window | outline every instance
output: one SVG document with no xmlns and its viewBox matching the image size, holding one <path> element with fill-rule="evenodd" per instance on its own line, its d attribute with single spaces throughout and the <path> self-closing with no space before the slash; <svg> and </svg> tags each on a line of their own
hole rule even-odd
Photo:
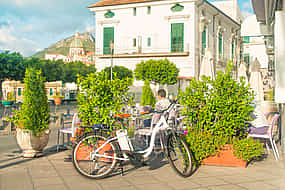
<svg viewBox="0 0 285 190">
<path fill-rule="evenodd" d="M 147 46 L 149 46 L 150 48 L 151 44 L 151 39 L 152 38 L 148 37 L 147 42 Z"/>
<path fill-rule="evenodd" d="M 244 61 L 247 65 L 249 68 L 250 55 L 247 53 L 245 53 L 244 56 Z"/>
<path fill-rule="evenodd" d="M 136 16 L 136 8 L 133 8 L 133 16 Z"/>
<path fill-rule="evenodd" d="M 151 14 L 151 7 L 149 5 L 147 8 L 147 14 Z"/>
<path fill-rule="evenodd" d="M 243 42 L 246 43 L 250 43 L 250 37 L 248 36 L 244 36 L 243 38 Z"/>
<path fill-rule="evenodd" d="M 50 93 L 49 93 L 51 97 L 53 94 L 53 89 L 52 88 L 48 89 L 50 90 Z"/>
<path fill-rule="evenodd" d="M 171 24 L 171 52 L 183 52 L 184 50 L 184 23 L 175 23 Z"/>
<path fill-rule="evenodd" d="M 133 47 L 136 47 L 136 38 L 134 38 L 133 41 Z"/>
<path fill-rule="evenodd" d="M 114 17 L 115 13 L 109 10 L 108 12 L 104 14 L 105 19 L 106 18 L 110 18 Z"/>
<path fill-rule="evenodd" d="M 232 51 L 232 55 L 231 59 L 233 60 L 235 56 L 235 44 L 233 39 L 232 42 L 231 47 Z"/>
<path fill-rule="evenodd" d="M 207 44 L 207 35 L 206 26 L 204 26 L 204 29 L 202 33 L 202 55 L 205 55 L 205 51 Z"/>
<path fill-rule="evenodd" d="M 103 32 L 103 53 L 104 55 L 111 54 L 111 42 L 114 43 L 114 27 L 104 27 Z"/>
<path fill-rule="evenodd" d="M 221 33 L 219 33 L 218 38 L 218 52 L 220 56 L 223 55 L 223 37 Z"/>
<path fill-rule="evenodd" d="M 22 88 L 18 88 L 18 96 L 21 96 L 22 94 Z"/>
</svg>

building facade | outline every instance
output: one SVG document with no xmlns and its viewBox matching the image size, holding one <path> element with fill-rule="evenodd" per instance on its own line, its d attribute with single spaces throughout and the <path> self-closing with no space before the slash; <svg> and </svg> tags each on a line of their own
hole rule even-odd
<svg viewBox="0 0 285 190">
<path fill-rule="evenodd" d="M 151 59 L 167 59 L 175 63 L 180 70 L 179 77 L 185 79 L 198 78 L 200 63 L 207 48 L 212 52 L 215 65 L 215 70 L 222 70 L 231 59 L 236 65 L 240 58 L 240 24 L 228 15 L 210 3 L 204 0 L 181 0 L 183 1 L 157 0 L 153 1 L 147 0 L 135 0 L 119 1 L 105 0 L 89 6 L 89 9 L 95 13 L 96 31 L 96 67 L 99 71 L 112 64 L 115 65 L 124 66 L 134 71 L 137 63 Z"/>
</svg>

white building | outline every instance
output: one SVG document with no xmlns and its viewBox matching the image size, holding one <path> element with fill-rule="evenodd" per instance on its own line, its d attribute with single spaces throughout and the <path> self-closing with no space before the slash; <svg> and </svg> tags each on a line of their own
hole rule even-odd
<svg viewBox="0 0 285 190">
<path fill-rule="evenodd" d="M 229 60 L 233 60 L 236 65 L 239 61 L 240 47 L 239 41 L 240 31 L 240 24 L 234 20 L 239 20 L 239 15 L 233 19 L 212 4 L 204 0 L 183 0 L 179 1 L 163 0 L 128 0 L 124 1 L 104 0 L 89 6 L 90 10 L 95 13 L 96 27 L 96 67 L 99 71 L 110 65 L 112 61 L 114 65 L 124 66 L 134 70 L 137 63 L 151 59 L 164 59 L 166 58 L 175 63 L 180 70 L 179 78 L 190 79 L 194 77 L 198 77 L 200 63 L 207 47 L 214 56 L 215 69 L 224 69 Z M 239 10 L 238 3 L 234 4 L 233 9 Z M 113 53 L 111 56 L 111 48 L 113 48 Z"/>
<path fill-rule="evenodd" d="M 264 92 L 267 93 L 273 89 L 274 85 L 273 78 L 274 74 L 273 72 L 273 68 L 271 69 L 267 66 L 272 65 L 272 63 L 274 58 L 272 54 L 271 56 L 269 50 L 265 45 L 268 37 L 272 37 L 272 35 L 264 34 L 261 33 L 259 23 L 257 22 L 256 15 L 252 15 L 252 16 L 247 17 L 244 21 L 241 26 L 241 35 L 243 39 L 243 60 L 246 64 L 248 67 L 252 64 L 253 64 L 256 58 L 259 61 L 262 75 L 263 82 L 264 88 Z"/>
</svg>

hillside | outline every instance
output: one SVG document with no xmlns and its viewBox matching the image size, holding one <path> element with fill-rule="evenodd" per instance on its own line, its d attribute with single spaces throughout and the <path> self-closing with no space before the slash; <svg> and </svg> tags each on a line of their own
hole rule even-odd
<svg viewBox="0 0 285 190">
<path fill-rule="evenodd" d="M 53 44 L 47 48 L 32 55 L 32 57 L 37 57 L 43 59 L 44 59 L 45 53 L 60 53 L 66 56 L 67 55 L 69 54 L 69 48 L 71 43 L 74 39 L 74 35 L 70 37 L 69 37 L 54 44 Z M 79 35 L 82 42 L 87 51 L 92 52 L 94 52 L 94 44 L 95 40 L 91 33 L 86 32 Z"/>
</svg>

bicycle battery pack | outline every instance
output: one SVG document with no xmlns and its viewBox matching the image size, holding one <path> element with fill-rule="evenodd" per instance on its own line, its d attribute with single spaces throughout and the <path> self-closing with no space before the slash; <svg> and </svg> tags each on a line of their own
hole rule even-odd
<svg viewBox="0 0 285 190">
<path fill-rule="evenodd" d="M 118 140 L 121 150 L 133 151 L 133 149 L 130 139 L 129 140 L 127 130 L 123 129 L 125 130 L 120 130 L 116 131 L 116 134 L 118 138 Z"/>
</svg>

